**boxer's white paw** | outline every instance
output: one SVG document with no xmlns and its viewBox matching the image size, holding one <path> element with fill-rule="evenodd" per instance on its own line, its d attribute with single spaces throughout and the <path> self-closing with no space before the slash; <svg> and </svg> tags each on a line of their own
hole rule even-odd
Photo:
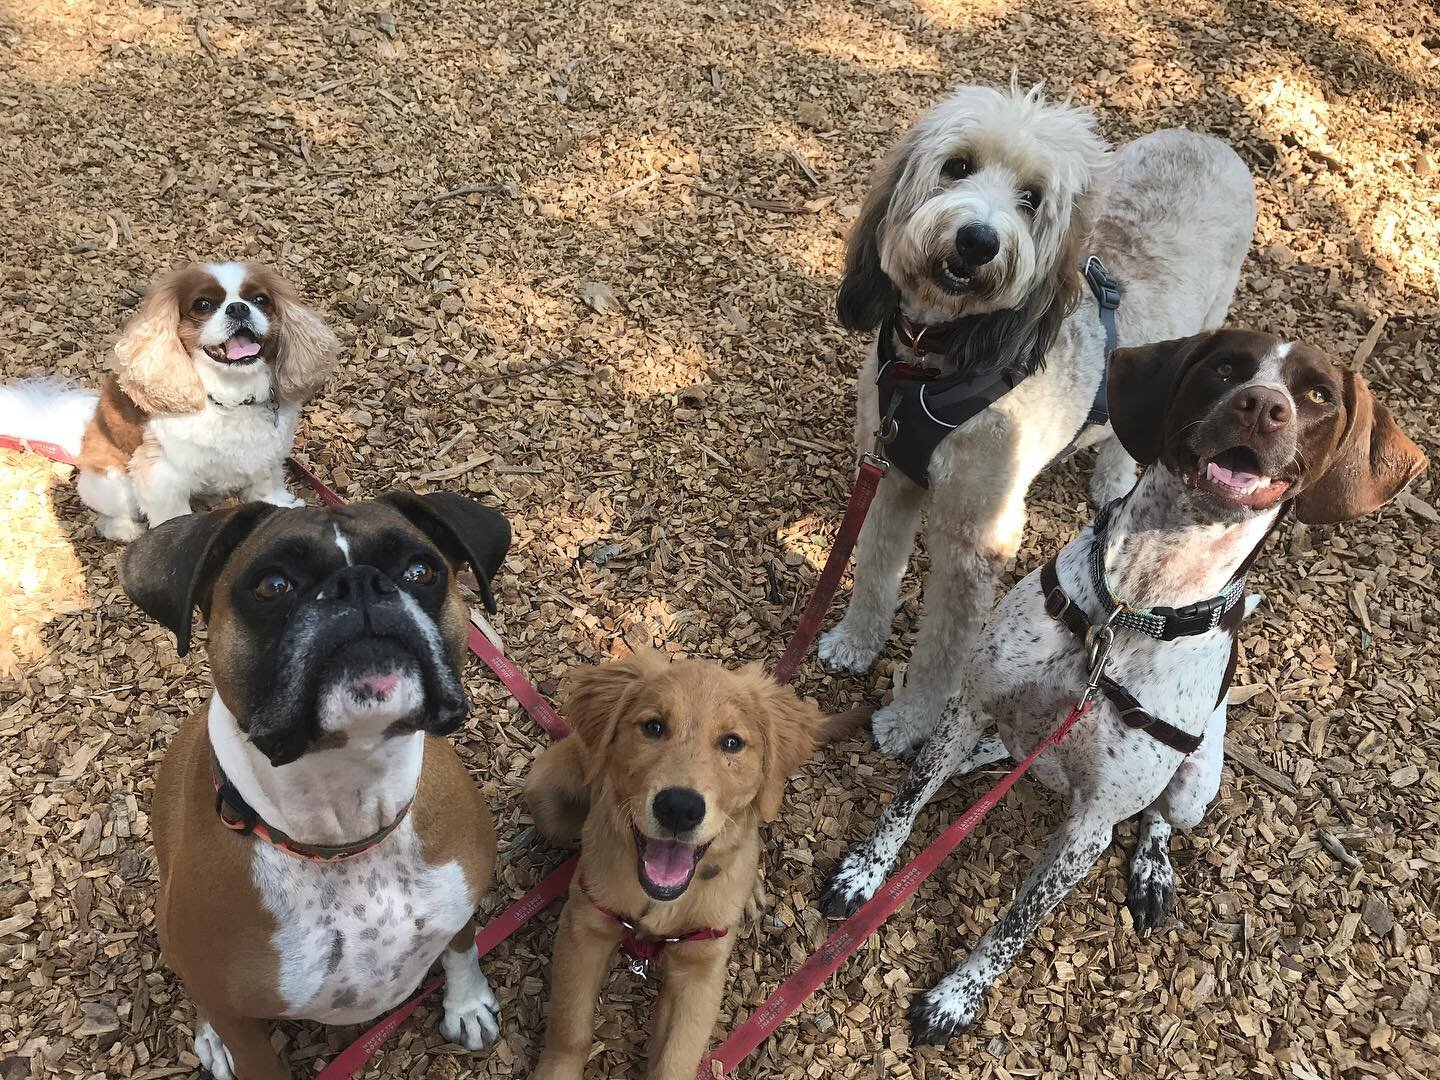
<svg viewBox="0 0 1440 1080">
<path fill-rule="evenodd" d="M 206 1022 L 202 1020 L 196 1024 L 194 1046 L 196 1055 L 199 1059 L 202 1066 L 216 1080 L 237 1080 L 233 1060 L 229 1051 L 213 1028 Z"/>
<path fill-rule="evenodd" d="M 925 699 L 907 697 L 903 691 L 896 699 L 874 713 L 871 721 L 873 737 L 877 747 L 885 754 L 899 758 L 910 758 L 933 730 L 939 718 L 940 710 L 931 706 Z"/>
<path fill-rule="evenodd" d="M 448 1041 L 474 1051 L 482 1050 L 499 1038 L 499 1004 L 479 966 L 478 957 L 473 944 L 469 950 L 462 952 L 447 949 L 443 958 L 446 980 L 443 1015 L 438 1029 Z"/>
<path fill-rule="evenodd" d="M 282 488 L 255 494 L 255 500 L 284 508 L 294 508 L 306 506 L 305 501 Z"/>
<path fill-rule="evenodd" d="M 860 633 L 847 617 L 820 637 L 818 653 L 822 663 L 827 670 L 863 674 L 874 664 L 885 644 L 885 632 L 883 628 L 880 633 Z"/>
<path fill-rule="evenodd" d="M 132 518 L 101 515 L 96 518 L 96 532 L 105 539 L 124 543 L 128 543 L 138 538 L 145 530 L 144 524 Z"/>
</svg>

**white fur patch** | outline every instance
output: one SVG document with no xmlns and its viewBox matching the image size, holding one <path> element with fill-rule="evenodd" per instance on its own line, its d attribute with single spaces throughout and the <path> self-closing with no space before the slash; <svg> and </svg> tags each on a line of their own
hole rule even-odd
<svg viewBox="0 0 1440 1080">
<path fill-rule="evenodd" d="M 335 1024 L 362 1023 L 399 1004 L 416 988 L 426 972 L 472 915 L 474 902 L 460 866 L 454 862 L 432 867 L 425 862 L 412 819 L 407 819 L 391 836 L 371 851 L 337 863 L 304 862 L 261 842 L 253 847 L 251 873 L 265 907 L 279 927 L 272 940 L 280 960 L 279 989 L 286 1017 Z"/>
<path fill-rule="evenodd" d="M 353 566 L 354 564 L 349 543 L 343 534 L 337 523 L 333 527 L 336 544 L 343 556 L 347 566 Z"/>
</svg>

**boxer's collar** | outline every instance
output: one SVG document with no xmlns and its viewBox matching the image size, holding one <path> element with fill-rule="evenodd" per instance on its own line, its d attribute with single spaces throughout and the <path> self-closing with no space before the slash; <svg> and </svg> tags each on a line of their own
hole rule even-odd
<svg viewBox="0 0 1440 1080">
<path fill-rule="evenodd" d="M 216 812 L 224 826 L 243 835 L 253 835 L 292 856 L 310 861 L 323 862 L 341 861 L 358 855 L 377 847 L 398 828 L 408 815 L 413 805 L 413 798 L 406 802 L 394 820 L 379 830 L 360 840 L 336 845 L 307 844 L 296 840 L 277 828 L 267 824 L 242 796 L 226 775 L 212 749 L 211 755 L 212 775 L 216 793 Z"/>
</svg>

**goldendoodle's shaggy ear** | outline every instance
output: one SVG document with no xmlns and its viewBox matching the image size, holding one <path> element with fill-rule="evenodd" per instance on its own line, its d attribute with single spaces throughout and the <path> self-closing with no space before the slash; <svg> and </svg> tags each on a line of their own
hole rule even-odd
<svg viewBox="0 0 1440 1080">
<path fill-rule="evenodd" d="M 778 816 L 783 801 L 786 779 L 813 754 L 825 718 L 818 707 L 789 687 L 777 684 L 757 668 L 757 713 L 764 717 L 764 747 L 763 778 L 755 806 L 762 822 L 771 822 Z"/>
<path fill-rule="evenodd" d="M 912 139 L 907 136 L 877 169 L 858 218 L 850 236 L 844 273 L 837 299 L 837 312 L 842 326 L 853 332 L 868 332 L 878 326 L 898 302 L 898 290 L 882 269 L 880 249 L 881 235 L 898 179 L 902 172 Z"/>
<path fill-rule="evenodd" d="M 1128 454 L 1144 467 L 1152 464 L 1164 451 L 1171 403 L 1181 381 L 1212 338 L 1213 331 L 1190 337 L 1163 341 L 1139 347 L 1116 349 L 1109 358 L 1107 368 L 1107 400 L 1113 431 Z"/>
<path fill-rule="evenodd" d="M 1424 470 L 1427 458 L 1421 449 L 1403 433 L 1387 409 L 1373 397 L 1364 378 L 1346 369 L 1343 373 L 1344 388 L 1345 428 L 1326 469 L 1295 498 L 1296 517 L 1306 524 L 1336 524 L 1372 513 L 1392 498 Z"/>
<path fill-rule="evenodd" d="M 584 744 L 584 772 L 586 785 L 590 784 L 603 772 L 604 764 L 631 695 L 644 679 L 664 670 L 669 661 L 659 653 L 646 649 L 594 667 L 590 665 L 573 668 L 567 675 L 563 713 L 574 729 L 574 736 Z"/>
</svg>

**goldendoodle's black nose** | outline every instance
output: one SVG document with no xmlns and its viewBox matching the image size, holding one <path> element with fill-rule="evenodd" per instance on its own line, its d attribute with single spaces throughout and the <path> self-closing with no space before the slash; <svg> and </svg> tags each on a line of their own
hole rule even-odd
<svg viewBox="0 0 1440 1080">
<path fill-rule="evenodd" d="M 982 266 L 993 260 L 999 252 L 1000 244 L 998 235 L 994 229 L 988 225 L 976 222 L 968 224 L 957 231 L 955 243 L 958 255 L 969 268 Z"/>
<path fill-rule="evenodd" d="M 656 794 L 652 802 L 652 810 L 658 825 L 678 836 L 695 828 L 704 820 L 706 809 L 705 798 L 693 789 L 671 787 L 662 790 Z"/>
</svg>

